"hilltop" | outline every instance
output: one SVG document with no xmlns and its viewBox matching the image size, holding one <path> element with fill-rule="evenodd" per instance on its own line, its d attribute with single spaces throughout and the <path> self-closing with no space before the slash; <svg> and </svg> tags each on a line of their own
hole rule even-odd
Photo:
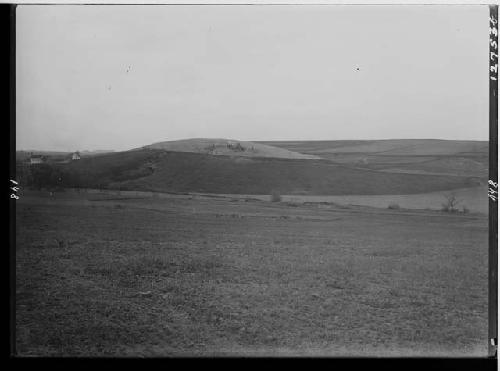
<svg viewBox="0 0 500 371">
<path fill-rule="evenodd" d="M 245 157 L 263 157 L 274 158 L 297 159 L 319 159 L 318 155 L 304 154 L 281 148 L 275 146 L 258 143 L 228 139 L 193 138 L 193 139 L 160 142 L 142 147 L 142 149 L 153 149 L 177 152 L 187 152 L 214 155 L 219 155 Z"/>
</svg>

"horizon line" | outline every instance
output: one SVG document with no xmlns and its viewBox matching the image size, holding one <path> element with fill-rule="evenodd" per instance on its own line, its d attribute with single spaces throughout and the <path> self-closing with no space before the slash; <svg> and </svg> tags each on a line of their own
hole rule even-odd
<svg viewBox="0 0 500 371">
<path fill-rule="evenodd" d="M 231 140 L 243 142 L 297 142 L 325 142 L 332 141 L 330 142 L 353 141 L 394 141 L 401 140 L 399 141 L 416 140 L 441 141 L 450 141 L 461 142 L 465 141 L 476 142 L 489 142 L 489 139 L 453 139 L 431 138 L 395 138 L 373 139 L 309 139 L 305 140 L 299 139 L 283 139 L 261 140 L 245 140 L 226 138 L 193 137 L 188 137 L 188 138 L 169 140 L 165 140 L 127 149 L 120 150 L 112 149 L 75 149 L 71 150 L 53 149 L 20 149 L 16 148 L 14 152 L 63 152 L 61 153 L 70 152 L 86 152 L 84 151 L 93 152 L 99 151 L 118 152 L 122 152 L 145 147 L 153 144 L 165 142 L 173 142 L 186 140 L 201 139 L 226 140 Z"/>
</svg>

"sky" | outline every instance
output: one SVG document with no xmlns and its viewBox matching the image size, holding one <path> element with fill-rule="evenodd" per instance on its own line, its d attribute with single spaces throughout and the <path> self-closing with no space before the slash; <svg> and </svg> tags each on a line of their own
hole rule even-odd
<svg viewBox="0 0 500 371">
<path fill-rule="evenodd" d="M 488 6 L 332 6 L 325 5 L 182 6 L 119 6 L 21 5 L 17 7 L 16 34 L 16 150 L 127 150 L 156 142 L 189 138 L 227 138 L 241 140 L 318 140 L 428 138 L 463 140 L 488 140 Z"/>
</svg>

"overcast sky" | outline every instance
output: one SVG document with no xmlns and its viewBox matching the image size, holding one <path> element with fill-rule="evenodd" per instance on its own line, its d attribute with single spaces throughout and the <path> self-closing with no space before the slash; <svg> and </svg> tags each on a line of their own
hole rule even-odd
<svg viewBox="0 0 500 371">
<path fill-rule="evenodd" d="M 488 6 L 255 6 L 18 6 L 17 14 L 17 149 L 62 150 L 129 149 L 160 141 L 199 137 L 229 138 L 243 140 L 311 140 L 424 138 L 488 140 Z"/>
</svg>

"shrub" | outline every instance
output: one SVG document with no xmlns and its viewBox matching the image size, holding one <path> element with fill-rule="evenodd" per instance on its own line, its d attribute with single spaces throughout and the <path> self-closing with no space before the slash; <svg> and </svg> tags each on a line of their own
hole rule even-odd
<svg viewBox="0 0 500 371">
<path fill-rule="evenodd" d="M 388 209 L 391 209 L 396 210 L 400 209 L 400 205 L 396 203 L 391 203 L 388 205 Z"/>
<path fill-rule="evenodd" d="M 462 211 L 465 215 L 465 213 L 469 213 L 469 209 L 465 206 L 462 207 Z"/>
<path fill-rule="evenodd" d="M 445 195 L 446 201 L 446 202 L 442 204 L 442 211 L 454 213 L 459 211 L 457 207 L 459 201 L 454 193 L 452 193 Z"/>
<path fill-rule="evenodd" d="M 282 199 L 280 193 L 276 191 L 273 191 L 271 195 L 271 201 L 274 202 L 281 202 Z"/>
</svg>

